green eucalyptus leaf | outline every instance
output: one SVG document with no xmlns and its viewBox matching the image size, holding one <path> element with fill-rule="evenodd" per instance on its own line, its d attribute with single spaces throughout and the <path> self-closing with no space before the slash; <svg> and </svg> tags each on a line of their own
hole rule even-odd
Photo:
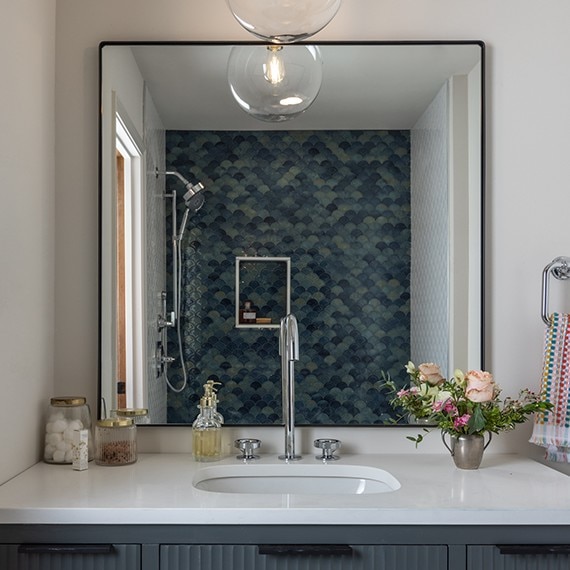
<svg viewBox="0 0 570 570">
<path fill-rule="evenodd" d="M 470 434 L 479 432 L 485 429 L 486 423 L 486 419 L 480 406 L 479 405 L 475 405 L 471 416 L 467 424 L 468 430 Z"/>
</svg>

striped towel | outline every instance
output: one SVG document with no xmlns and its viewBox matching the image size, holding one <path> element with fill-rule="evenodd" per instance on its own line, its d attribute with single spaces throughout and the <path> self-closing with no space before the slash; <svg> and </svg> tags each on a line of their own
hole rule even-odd
<svg viewBox="0 0 570 570">
<path fill-rule="evenodd" d="M 546 457 L 547 461 L 570 462 L 570 314 L 553 313 L 545 332 L 544 355 L 544 361 L 541 388 L 541 399 L 553 403 L 553 408 L 549 411 L 537 413 L 530 442 L 547 448 Z"/>
</svg>

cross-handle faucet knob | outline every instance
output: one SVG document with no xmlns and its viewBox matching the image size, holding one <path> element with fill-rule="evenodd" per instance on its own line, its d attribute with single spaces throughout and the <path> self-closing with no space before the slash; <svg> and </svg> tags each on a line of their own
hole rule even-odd
<svg viewBox="0 0 570 570">
<path fill-rule="evenodd" d="M 244 438 L 235 440 L 234 445 L 237 448 L 242 451 L 242 455 L 235 456 L 236 458 L 244 461 L 251 460 L 259 459 L 259 455 L 254 454 L 254 451 L 261 446 L 261 442 L 259 439 Z"/>
<path fill-rule="evenodd" d="M 176 318 L 174 310 L 169 316 L 164 317 L 163 315 L 159 314 L 157 318 L 157 327 L 159 333 L 165 328 L 169 328 L 174 327 L 176 323 L 175 324 Z"/>
<path fill-rule="evenodd" d="M 316 458 L 317 460 L 328 461 L 332 461 L 337 460 L 341 457 L 333 455 L 336 450 L 340 449 L 341 445 L 341 441 L 336 439 L 315 439 L 314 442 L 314 447 L 322 450 L 322 455 L 317 455 Z"/>
</svg>

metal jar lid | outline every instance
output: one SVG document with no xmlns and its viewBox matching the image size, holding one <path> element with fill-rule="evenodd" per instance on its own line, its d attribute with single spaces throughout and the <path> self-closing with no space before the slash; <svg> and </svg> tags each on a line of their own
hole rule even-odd
<svg viewBox="0 0 570 570">
<path fill-rule="evenodd" d="M 97 420 L 97 427 L 112 428 L 120 428 L 129 427 L 135 425 L 133 419 L 129 418 L 106 418 L 108 419 Z"/>
<path fill-rule="evenodd" d="M 112 411 L 118 416 L 125 417 L 137 417 L 144 416 L 148 415 L 148 409 L 144 408 L 120 408 Z"/>
<path fill-rule="evenodd" d="M 50 404 L 55 407 L 63 407 L 80 406 L 86 404 L 86 397 L 68 396 L 64 396 L 62 397 L 52 397 L 50 400 Z"/>
</svg>

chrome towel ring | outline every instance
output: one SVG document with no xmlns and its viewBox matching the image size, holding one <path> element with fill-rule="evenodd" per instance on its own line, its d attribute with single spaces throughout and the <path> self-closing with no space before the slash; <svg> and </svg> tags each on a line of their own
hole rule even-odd
<svg viewBox="0 0 570 570">
<path fill-rule="evenodd" d="M 542 319 L 546 325 L 550 325 L 551 323 L 549 308 L 549 279 L 551 275 L 560 280 L 566 280 L 570 278 L 570 257 L 557 257 L 544 268 L 542 276 Z"/>
</svg>

